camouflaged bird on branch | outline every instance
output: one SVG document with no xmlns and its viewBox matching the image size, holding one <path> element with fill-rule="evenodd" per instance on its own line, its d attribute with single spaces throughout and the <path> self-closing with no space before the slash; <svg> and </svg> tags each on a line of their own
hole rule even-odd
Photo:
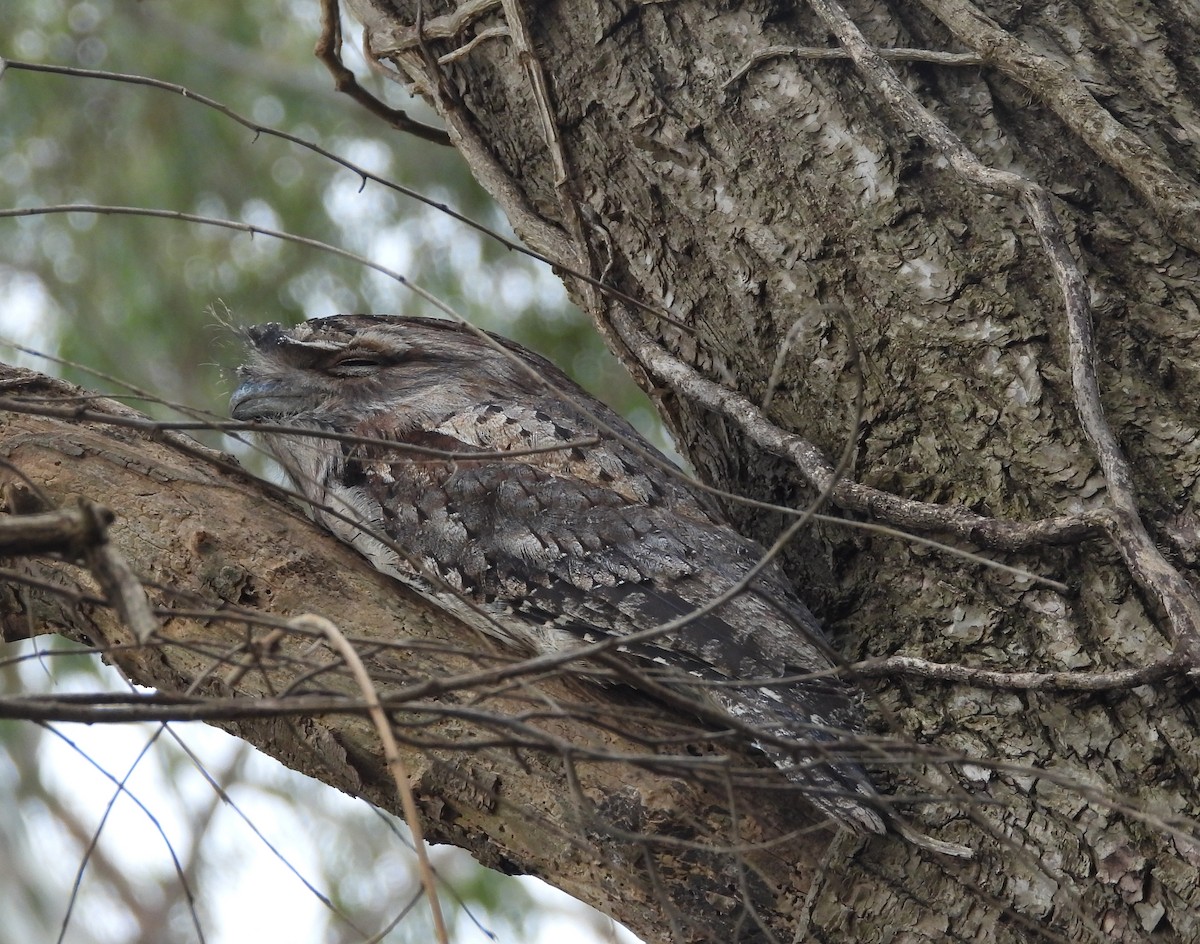
<svg viewBox="0 0 1200 944">
<path fill-rule="evenodd" d="M 797 785 L 818 809 L 855 830 L 882 833 L 892 818 L 857 761 L 863 724 L 859 692 L 833 671 L 836 660 L 819 626 L 775 564 L 768 564 L 741 592 L 707 612 L 703 608 L 744 580 L 766 551 L 728 527 L 708 496 L 662 466 L 668 462 L 625 421 L 586 393 L 546 360 L 507 340 L 441 320 L 342 314 L 286 330 L 275 324 L 250 329 L 253 351 L 231 403 L 234 418 L 347 435 L 346 441 L 272 432 L 261 438 L 305 498 L 316 521 L 364 555 L 375 566 L 481 631 L 521 650 L 550 654 L 610 640 L 631 669 L 733 721 Z"/>
</svg>

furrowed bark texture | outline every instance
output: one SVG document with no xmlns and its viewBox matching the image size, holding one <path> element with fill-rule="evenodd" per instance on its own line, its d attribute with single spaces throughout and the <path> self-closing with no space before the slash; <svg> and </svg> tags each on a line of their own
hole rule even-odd
<svg viewBox="0 0 1200 944">
<path fill-rule="evenodd" d="M 828 306 L 845 306 L 867 392 L 848 479 L 947 510 L 940 530 L 928 506 L 901 508 L 843 486 L 833 498 L 850 518 L 871 507 L 970 549 L 957 522 L 967 512 L 1021 522 L 1094 511 L 1110 524 L 1053 542 L 992 541 L 986 553 L 1069 585 L 1067 594 L 898 539 L 832 526 L 813 531 L 789 556 L 793 574 L 848 659 L 898 654 L 1007 671 L 1101 671 L 1145 665 L 1175 649 L 1194 670 L 1196 488 L 1200 473 L 1200 199 L 1200 12 L 1187 3 L 1062 2 L 1051 6 L 930 0 L 919 3 L 632 3 L 425 2 L 419 36 L 415 3 L 347 0 L 375 57 L 439 108 L 455 141 L 527 242 L 562 265 L 601 279 L 682 324 L 624 306 L 578 280 L 567 282 L 659 404 L 702 479 L 734 492 L 799 508 L 814 496 L 811 480 L 754 424 L 777 362 L 781 365 L 765 421 L 818 447 L 832 466 L 850 433 L 854 378 L 847 329 Z M 856 854 L 812 846 L 808 863 L 825 862 L 804 911 L 759 906 L 759 918 L 783 940 L 1075 940 L 1186 941 L 1200 938 L 1198 708 L 1187 678 L 1092 695 L 973 688 L 907 677 L 872 681 L 877 725 L 951 760 L 933 765 L 897 757 L 891 768 L 897 787 L 947 798 L 917 814 L 926 830 L 977 848 L 976 862 L 948 862 L 885 839 Z M 739 527 L 769 542 L 784 519 L 731 503 Z M 654 941 L 673 934 L 665 915 L 630 927 Z M 854 48 L 857 64 L 806 50 Z M 874 58 L 867 46 L 922 52 Z"/>
<path fill-rule="evenodd" d="M 328 709 L 363 700 L 333 648 L 320 640 L 289 633 L 269 644 L 272 629 L 255 618 L 289 619 L 309 612 L 329 617 L 354 644 L 384 699 L 412 686 L 453 679 L 497 665 L 491 645 L 371 568 L 359 555 L 317 528 L 270 487 L 238 471 L 229 458 L 174 434 L 0 410 L 0 486 L 32 482 L 56 505 L 84 496 L 117 513 L 108 538 L 141 578 L 162 622 L 161 637 L 142 647 L 109 608 L 70 594 L 99 594 L 85 569 L 46 557 L 6 561 L 43 586 L 8 578 L 0 580 L 0 640 L 53 631 L 94 647 L 137 683 L 189 699 L 160 707 L 172 718 L 211 720 L 220 708 L 220 724 L 295 769 L 399 814 L 399 803 L 375 733 L 365 716 Z M 664 755 L 656 772 L 643 738 L 678 736 L 682 728 L 663 727 L 664 710 L 628 693 L 527 675 L 507 682 L 474 685 L 389 703 L 430 842 L 460 845 L 493 869 L 542 876 L 648 934 L 658 926 L 704 920 L 713 932 L 735 940 L 743 895 L 770 909 L 801 898 L 812 874 L 802 864 L 829 838 L 810 812 L 777 802 L 777 792 L 741 791 L 740 843 L 786 838 L 737 858 L 700 849 L 640 843 L 641 832 L 722 846 L 731 842 L 727 794 L 690 785 Z M 122 405 L 28 371 L 0 365 L 0 385 L 6 398 L 71 411 L 79 408 L 154 425 Z M 45 718 L 103 720 L 90 708 L 59 703 Z M 264 714 L 306 698 L 321 700 L 327 710 Z M 15 698 L 0 698 L 0 715 L 26 717 Z M 664 920 L 664 896 L 678 900 L 687 912 Z M 622 763 L 621 756 L 649 756 L 652 763 Z M 128 712 L 157 721 L 139 704 Z M 746 755 L 729 759 L 754 765 Z"/>
</svg>

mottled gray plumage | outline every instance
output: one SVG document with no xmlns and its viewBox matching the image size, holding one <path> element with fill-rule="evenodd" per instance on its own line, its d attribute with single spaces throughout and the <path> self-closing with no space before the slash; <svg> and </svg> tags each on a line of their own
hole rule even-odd
<svg viewBox="0 0 1200 944">
<path fill-rule="evenodd" d="M 739 581 L 765 552 L 727 526 L 707 496 L 649 462 L 636 451 L 657 452 L 626 423 L 542 358 L 501 337 L 491 344 L 453 323 L 425 319 L 348 315 L 314 320 L 287 331 L 274 324 L 250 330 L 254 348 L 232 402 L 233 417 L 440 449 L 438 456 L 302 436 L 266 434 L 262 437 L 301 493 L 338 514 L 314 508 L 314 519 L 370 559 L 377 569 L 402 581 L 467 622 L 521 647 L 544 653 L 635 633 L 687 615 Z M 885 831 L 875 792 L 847 744 L 863 730 L 857 692 L 834 675 L 767 685 L 769 679 L 829 670 L 834 662 L 820 627 L 772 564 L 743 593 L 681 628 L 621 647 L 624 657 L 663 683 L 773 737 L 788 738 L 796 749 L 756 741 L 821 810 L 858 830 Z M 504 454 L 598 436 L 599 444 L 517 455 Z M 453 458 L 454 453 L 496 452 L 486 458 Z M 620 435 L 603 432 L 584 410 Z"/>
</svg>

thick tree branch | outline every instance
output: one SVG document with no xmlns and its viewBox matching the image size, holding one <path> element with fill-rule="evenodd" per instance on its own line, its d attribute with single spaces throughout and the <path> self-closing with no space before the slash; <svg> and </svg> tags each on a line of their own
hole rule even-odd
<svg viewBox="0 0 1200 944">
<path fill-rule="evenodd" d="M 606 906 L 631 925 L 653 930 L 679 902 L 664 901 L 646 869 L 646 855 L 669 875 L 685 865 L 676 853 L 666 857 L 654 836 L 691 837 L 697 847 L 685 857 L 690 882 L 725 887 L 729 837 L 720 799 L 670 773 L 675 750 L 647 746 L 678 742 L 679 730 L 661 730 L 646 716 L 634 739 L 622 736 L 604 713 L 639 711 L 626 697 L 616 706 L 596 687 L 581 691 L 550 678 L 527 680 L 506 669 L 470 631 L 407 593 L 229 465 L 229 459 L 167 432 L 130 428 L 136 412 L 26 371 L 3 367 L 0 374 L 11 408 L 25 395 L 38 405 L 88 402 L 87 421 L 8 412 L 1 415 L 0 449 L 6 462 L 58 502 L 75 493 L 99 497 L 117 513 L 109 535 L 148 588 L 163 625 L 151 645 L 143 645 L 108 608 L 79 604 L 96 593 L 86 574 L 65 563 L 32 561 L 4 578 L 2 631 L 7 639 L 47 629 L 90 642 L 134 680 L 168 695 L 195 690 L 197 717 L 212 717 L 291 766 L 388 808 L 397 806 L 379 739 L 363 722 L 357 685 L 313 634 L 268 629 L 302 612 L 337 614 L 388 704 L 388 692 L 416 681 L 434 693 L 440 680 L 483 672 L 494 681 L 432 702 L 391 709 L 429 839 L 465 846 L 485 862 L 549 877 L 577 896 Z M 755 895 L 802 896 L 825 842 L 813 837 L 740 854 L 766 882 Z M 761 803 L 736 832 L 744 839 L 777 837 L 812 823 Z M 307 715 L 299 722 L 238 714 L 219 705 L 251 698 Z M 626 891 L 620 902 L 600 901 L 591 877 L 598 862 Z M 27 717 L 73 716 L 66 703 L 46 714 L 29 702 Z M 737 916 L 716 908 L 704 919 L 719 927 Z M 563 795 L 564 764 L 578 788 L 574 796 Z M 631 854 L 622 834 L 640 832 L 640 850 Z M 313 701 L 305 678 L 312 678 L 324 700 Z M 669 900 L 684 890 L 674 879 L 667 884 Z M 187 703 L 164 707 L 187 717 Z M 708 909 L 686 908 L 692 922 Z M 321 714 L 357 704 L 349 713 Z M 0 713 L 20 716 L 14 703 Z"/>
</svg>

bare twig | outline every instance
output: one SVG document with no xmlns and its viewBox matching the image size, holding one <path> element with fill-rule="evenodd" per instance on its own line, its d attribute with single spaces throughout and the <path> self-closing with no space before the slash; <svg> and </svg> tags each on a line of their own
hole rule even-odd
<svg viewBox="0 0 1200 944">
<path fill-rule="evenodd" d="M 171 841 L 158 819 L 135 793 L 131 791 L 123 780 L 119 780 L 68 737 L 50 725 L 44 725 L 45 729 L 57 737 L 80 756 L 100 774 L 115 785 L 117 796 L 124 795 L 144 814 L 163 840 L 180 883 L 197 938 L 203 944 L 205 939 L 198 915 L 195 898 L 185 870 Z M 82 873 L 82 863 L 81 871 L 76 880 L 60 932 L 60 942 L 65 934 Z M 90 848 L 82 860 L 84 865 L 87 861 Z"/>
<path fill-rule="evenodd" d="M 760 409 L 764 414 L 768 411 L 773 400 L 776 389 L 783 375 L 784 368 L 793 349 L 806 333 L 811 330 L 812 313 L 806 312 L 797 317 L 780 343 L 776 358 L 771 370 L 762 399 Z"/>
<path fill-rule="evenodd" d="M 116 518 L 110 509 L 82 498 L 73 506 L 28 515 L 7 515 L 0 518 L 0 555 L 14 556 L 57 552 L 70 559 L 83 559 L 107 597 L 140 642 L 147 642 L 160 628 L 137 576 L 121 554 L 109 543 L 107 530 Z"/>
<path fill-rule="evenodd" d="M 502 6 L 502 0 L 465 0 L 448 13 L 434 17 L 424 18 L 420 32 L 415 26 L 396 30 L 382 29 L 378 31 L 374 46 L 375 53 L 383 58 L 398 53 L 415 50 L 423 40 L 437 40 L 456 39 L 476 22 Z"/>
<path fill-rule="evenodd" d="M 504 193 L 508 199 L 520 201 L 512 211 L 514 226 L 530 245 L 506 237 L 458 212 L 448 205 L 372 172 L 303 137 L 263 125 L 243 116 L 222 103 L 177 84 L 144 76 L 4 59 L 0 58 L 0 77 L 6 68 L 49 74 L 112 81 L 142 86 L 170 92 L 214 110 L 258 135 L 275 137 L 312 152 L 346 169 L 362 179 L 384 187 L 440 212 L 512 251 L 554 267 L 576 278 L 589 282 L 610 297 L 669 322 L 686 331 L 691 330 L 676 320 L 666 311 L 604 284 L 574 267 L 572 263 L 573 254 L 561 231 L 545 223 L 513 193 Z M 477 135 L 464 126 L 459 131 L 456 146 L 468 153 L 472 162 L 479 160 L 492 170 L 492 176 L 498 179 L 504 171 Z M 453 101 L 443 104 L 455 115 L 455 107 Z M 501 0 L 484 0 L 497 6 Z"/>
<path fill-rule="evenodd" d="M 977 553 L 900 529 L 868 521 L 849 521 L 845 519 L 817 513 L 813 519 L 825 524 L 882 535 L 910 544 L 926 547 L 938 552 L 947 554 L 1048 588 L 1062 594 L 1071 594 L 1072 588 L 1066 584 L 1022 568 L 1009 565 Z M 1103 515 L 1079 515 L 1081 522 L 1095 520 L 1095 534 L 1100 535 Z M 1036 533 L 1040 521 L 1025 524 L 1030 533 Z"/>
<path fill-rule="evenodd" d="M 80 502 L 53 510 L 30 514 L 12 514 L 0 516 L 0 556 L 11 556 L 57 552 L 73 558 L 81 556 L 85 548 L 105 540 L 106 529 L 116 518 L 110 510 L 90 502 Z"/>
<path fill-rule="evenodd" d="M 315 249 L 343 258 L 378 272 L 409 288 L 422 299 L 454 317 L 454 313 L 434 296 L 398 272 L 350 251 L 318 240 L 283 231 L 244 222 L 177 211 L 154 208 L 88 204 L 67 204 L 62 205 L 0 209 L 0 219 L 75 213 L 134 216 L 172 220 L 217 227 L 255 235 L 266 236 Z"/>
<path fill-rule="evenodd" d="M 338 0 L 321 0 L 322 20 L 322 31 L 314 50 L 318 60 L 324 64 L 334 80 L 336 90 L 348 96 L 398 130 L 447 147 L 451 146 L 449 135 L 443 130 L 425 125 L 409 117 L 405 111 L 390 107 L 371 94 L 360 85 L 354 75 L 343 63 L 340 56 L 342 35 Z"/>
<path fill-rule="evenodd" d="M 850 667 L 854 673 L 868 677 L 903 675 L 964 684 L 979 688 L 1009 690 L 1071 692 L 1093 692 L 1126 690 L 1185 673 L 1188 665 L 1176 655 L 1170 655 L 1141 668 L 1091 673 L 1070 671 L 1052 672 L 1006 672 L 971 667 L 958 663 L 937 663 L 916 657 L 896 656 L 856 663 Z"/>
<path fill-rule="evenodd" d="M 992 549 L 1019 550 L 1049 544 L 1071 544 L 1102 533 L 1104 516 L 1096 514 L 1066 515 L 1029 522 L 1017 522 L 977 515 L 960 506 L 934 504 L 906 499 L 846 479 L 835 481 L 834 468 L 816 446 L 801 437 L 784 431 L 770 422 L 756 405 L 743 395 L 704 378 L 695 369 L 668 353 L 623 312 L 613 311 L 612 320 L 623 341 L 653 376 L 680 394 L 731 419 L 749 439 L 768 451 L 790 459 L 814 488 L 823 489 L 833 482 L 832 498 L 839 507 L 872 515 L 898 528 L 945 533 Z"/>
<path fill-rule="evenodd" d="M 436 98 L 455 146 L 471 166 L 476 177 L 504 207 L 514 229 L 531 248 L 530 254 L 557 267 L 574 270 L 580 269 L 575 248 L 567 234 L 559 225 L 543 218 L 515 185 L 508 172 L 481 136 L 456 96 L 441 94 Z M 442 82 L 436 58 L 420 47 L 427 42 L 428 34 L 413 27 L 411 44 L 391 51 L 385 40 L 380 47 L 380 34 L 374 32 L 371 53 L 378 61 L 386 58 L 400 64 L 408 81 L 417 82 L 432 96 Z"/>
<path fill-rule="evenodd" d="M 741 80 L 758 64 L 776 58 L 785 57 L 809 60 L 845 60 L 851 58 L 844 49 L 833 47 L 804 47 L 781 45 L 773 45 L 757 51 L 722 84 L 722 88 L 727 88 Z M 943 51 L 893 47 L 876 49 L 880 56 L 888 61 L 901 62 L 918 62 L 957 67 L 982 65 L 985 61 L 982 56 L 970 53 L 953 53 Z"/>
<path fill-rule="evenodd" d="M 160 625 L 151 608 L 139 579 L 123 556 L 106 539 L 85 549 L 84 557 L 91 572 L 113 606 L 140 643 L 146 643 L 159 631 Z"/>
<path fill-rule="evenodd" d="M 491 39 L 504 37 L 510 35 L 509 30 L 503 26 L 498 26 L 483 30 L 465 44 L 448 53 L 438 56 L 438 65 L 445 65 L 467 56 L 478 46 Z"/>
<path fill-rule="evenodd" d="M 63 407 L 43 404 L 34 399 L 0 397 L 0 410 L 84 422 L 97 422 L 120 427 L 151 431 L 199 431 L 240 432 L 256 434 L 286 434 L 304 438 L 327 439 L 346 443 L 373 447 L 389 452 L 459 460 L 483 460 L 503 457 L 517 457 L 564 451 L 596 445 L 600 441 L 595 437 L 583 437 L 548 446 L 498 451 L 454 451 L 338 432 L 265 423 L 219 420 L 170 421 L 134 416 L 119 416 L 82 407 Z M 0 525 L 0 554 L 4 552 L 7 531 Z M 23 528 L 11 530 L 13 541 L 18 541 L 17 532 L 25 533 Z M 63 402 L 56 397 L 52 402 Z M 24 516 L 22 522 L 31 516 Z"/>
<path fill-rule="evenodd" d="M 412 834 L 421 879 L 433 917 L 435 935 L 439 944 L 450 944 L 439 902 L 436 881 L 429 861 L 419 814 L 409 779 L 409 775 L 387 715 L 381 705 L 375 684 L 354 647 L 330 620 L 314 614 L 303 614 L 289 622 L 293 627 L 324 634 L 332 648 L 338 652 L 350 670 L 362 693 L 367 711 L 381 740 L 386 763 L 393 777 L 407 823 Z"/>
</svg>

